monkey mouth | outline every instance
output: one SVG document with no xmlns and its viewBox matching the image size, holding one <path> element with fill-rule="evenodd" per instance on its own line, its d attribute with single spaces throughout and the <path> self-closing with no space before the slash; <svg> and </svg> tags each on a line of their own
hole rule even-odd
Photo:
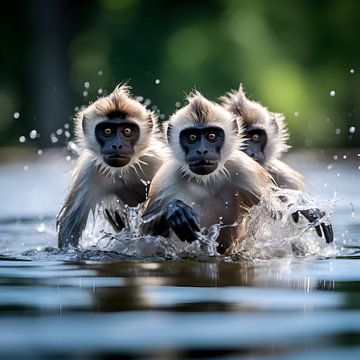
<svg viewBox="0 0 360 360">
<path fill-rule="evenodd" d="M 198 175 L 207 175 L 211 173 L 217 169 L 218 164 L 216 161 L 212 160 L 207 160 L 201 159 L 203 160 L 194 161 L 189 164 L 189 167 L 192 172 Z"/>
<path fill-rule="evenodd" d="M 115 153 L 113 154 L 109 154 L 104 156 L 103 159 L 106 164 L 112 167 L 122 167 L 126 165 L 130 162 L 131 158 L 131 156 L 127 154 Z"/>
</svg>

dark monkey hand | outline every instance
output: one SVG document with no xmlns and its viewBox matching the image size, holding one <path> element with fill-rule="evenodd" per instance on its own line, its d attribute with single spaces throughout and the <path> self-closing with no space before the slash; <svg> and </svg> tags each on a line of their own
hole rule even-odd
<svg viewBox="0 0 360 360">
<path fill-rule="evenodd" d="M 197 239 L 199 234 L 200 229 L 198 223 L 197 216 L 191 207 L 187 205 L 180 200 L 174 200 L 170 201 L 166 209 L 166 218 L 169 225 L 182 242 L 183 241 L 191 242 Z"/>
<path fill-rule="evenodd" d="M 326 243 L 332 243 L 334 238 L 332 226 L 331 224 L 326 224 L 323 222 L 318 222 L 324 217 L 325 213 L 324 212 L 317 208 L 315 208 L 313 209 L 300 210 L 292 214 L 293 220 L 297 223 L 299 220 L 299 214 L 302 214 L 310 223 L 311 224 L 316 224 L 315 229 L 319 237 L 320 237 L 324 236 Z"/>
</svg>

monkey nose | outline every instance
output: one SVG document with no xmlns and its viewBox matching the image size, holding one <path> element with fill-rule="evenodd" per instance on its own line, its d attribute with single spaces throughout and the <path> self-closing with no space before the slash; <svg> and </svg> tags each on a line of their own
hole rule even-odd
<svg viewBox="0 0 360 360">
<path fill-rule="evenodd" d="M 124 147 L 121 145 L 117 145 L 119 146 L 113 145 L 112 144 L 112 148 L 116 150 L 118 149 L 122 149 Z"/>
<path fill-rule="evenodd" d="M 198 149 L 197 152 L 199 155 L 206 155 L 208 152 L 208 150 L 206 149 Z"/>
</svg>

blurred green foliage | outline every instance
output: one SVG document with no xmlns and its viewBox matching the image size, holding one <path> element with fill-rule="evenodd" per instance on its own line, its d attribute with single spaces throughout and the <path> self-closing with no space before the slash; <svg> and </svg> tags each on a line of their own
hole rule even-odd
<svg viewBox="0 0 360 360">
<path fill-rule="evenodd" d="M 298 147 L 309 146 L 328 147 L 360 145 L 359 105 L 360 75 L 360 2 L 356 0 L 272 0 L 210 0 L 206 1 L 126 0 L 69 1 L 61 0 L 35 0 L 31 1 L 17 1 L 6 5 L 1 15 L 0 28 L 2 32 L 0 76 L 0 128 L 2 145 L 16 144 L 20 135 L 26 135 L 33 128 L 38 129 L 41 135 L 38 140 L 43 146 L 50 142 L 46 131 L 55 130 L 68 121 L 79 107 L 110 91 L 119 82 L 128 80 L 136 95 L 141 95 L 165 119 L 184 101 L 185 94 L 196 88 L 213 101 L 242 82 L 249 97 L 259 101 L 274 111 L 285 113 L 291 134 L 291 144 Z M 50 65 L 45 77 L 47 81 L 38 84 L 36 74 L 42 79 L 42 67 L 43 52 L 50 52 Z M 56 98 L 62 98 L 62 105 L 55 111 L 60 117 L 55 119 L 50 115 L 54 105 L 46 113 L 39 109 L 49 103 L 57 104 Z M 63 46 L 55 60 L 51 55 L 51 44 L 62 42 Z M 48 19 L 38 16 L 47 1 Z M 39 100 L 34 107 L 32 93 L 40 93 Z M 14 119 L 13 112 L 20 112 L 20 119 Z M 52 6 L 60 6 L 62 11 L 53 11 Z M 51 75 L 60 67 L 57 77 Z M 37 46 L 39 36 L 43 47 Z M 49 96 L 55 91 L 55 101 Z M 64 86 L 57 86 L 60 79 Z M 40 31 L 32 31 L 40 25 Z"/>
</svg>

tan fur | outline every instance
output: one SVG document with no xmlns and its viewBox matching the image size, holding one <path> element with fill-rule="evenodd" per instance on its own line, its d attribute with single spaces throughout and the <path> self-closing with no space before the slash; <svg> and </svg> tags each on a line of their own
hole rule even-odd
<svg viewBox="0 0 360 360">
<path fill-rule="evenodd" d="M 271 177 L 260 165 L 239 150 L 243 143 L 241 132 L 237 133 L 233 123 L 238 121 L 235 116 L 218 105 L 206 99 L 199 93 L 193 93 L 188 98 L 189 104 L 176 112 L 170 119 L 168 125 L 170 156 L 164 163 L 154 178 L 149 190 L 149 197 L 142 207 L 143 220 L 142 233 L 156 233 L 156 228 L 163 219 L 165 210 L 169 201 L 176 199 L 180 200 L 192 207 L 199 216 L 201 227 L 208 227 L 221 221 L 224 227 L 220 231 L 218 239 L 220 252 L 227 253 L 235 252 L 246 235 L 249 209 L 263 197 L 267 198 L 274 191 L 275 186 Z M 218 169 L 208 175 L 196 175 L 192 173 L 184 160 L 184 154 L 179 142 L 179 134 L 181 130 L 200 123 L 209 126 L 219 126 L 225 131 L 225 142 L 221 150 L 221 159 Z"/>
<path fill-rule="evenodd" d="M 271 112 L 259 103 L 248 99 L 241 85 L 239 90 L 230 92 L 221 98 L 223 107 L 241 118 L 244 124 L 252 125 L 264 130 L 267 135 L 267 143 L 264 151 L 265 157 L 265 161 L 263 165 L 275 179 L 280 187 L 288 188 L 296 190 L 304 190 L 304 181 L 303 176 L 280 160 L 279 160 L 283 153 L 289 149 L 289 145 L 286 143 L 289 137 L 285 122 L 285 117 L 281 114 Z"/>
<path fill-rule="evenodd" d="M 118 85 L 110 95 L 99 99 L 78 114 L 75 119 L 76 140 L 80 147 L 81 153 L 74 170 L 72 182 L 70 186 L 62 208 L 58 216 L 58 238 L 60 247 L 66 247 L 70 245 L 77 246 L 82 233 L 85 227 L 89 213 L 94 211 L 97 205 L 110 210 L 118 211 L 121 216 L 124 205 L 135 206 L 145 200 L 147 189 L 146 183 L 151 181 L 156 171 L 161 164 L 159 155 L 163 147 L 156 122 L 157 118 L 154 113 L 148 110 L 140 103 L 131 97 L 129 87 L 125 85 Z M 95 136 L 95 128 L 98 123 L 107 119 L 107 115 L 119 110 L 130 121 L 138 125 L 140 129 L 140 136 L 134 147 L 134 154 L 128 164 L 122 167 L 111 167 L 106 164 L 100 154 L 100 147 Z"/>
</svg>

